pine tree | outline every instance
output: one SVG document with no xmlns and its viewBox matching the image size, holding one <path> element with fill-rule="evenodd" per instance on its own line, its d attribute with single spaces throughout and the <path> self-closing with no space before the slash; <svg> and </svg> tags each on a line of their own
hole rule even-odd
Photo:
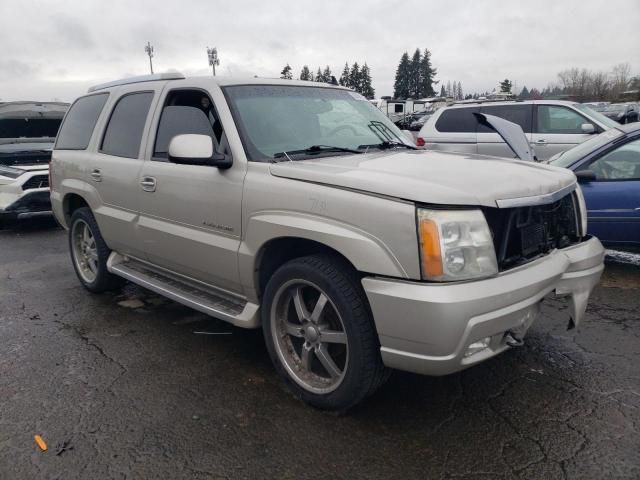
<svg viewBox="0 0 640 480">
<path fill-rule="evenodd" d="M 526 86 L 524 86 L 519 96 L 519 98 L 524 100 L 529 99 L 530 94 L 529 91 Z"/>
<path fill-rule="evenodd" d="M 361 77 L 360 68 L 357 62 L 353 63 L 349 76 L 350 89 L 351 88 L 359 92 L 361 89 Z"/>
<path fill-rule="evenodd" d="M 292 69 L 290 65 L 288 64 L 286 64 L 286 65 L 281 72 L 281 77 L 279 78 L 286 79 L 292 80 L 291 79 L 293 78 L 292 73 Z"/>
<path fill-rule="evenodd" d="M 441 85 L 440 96 L 441 97 L 443 98 L 446 97 L 446 93 L 445 86 L 443 85 Z"/>
<path fill-rule="evenodd" d="M 375 91 L 372 85 L 372 80 L 370 70 L 365 60 L 365 62 L 361 70 L 361 89 L 360 93 L 368 99 L 375 99 Z"/>
<path fill-rule="evenodd" d="M 396 71 L 394 86 L 394 97 L 398 99 L 405 99 L 410 96 L 409 89 L 410 60 L 407 52 L 404 52 Z"/>
<path fill-rule="evenodd" d="M 322 72 L 320 67 L 318 67 L 316 74 L 313 80 L 313 81 L 318 82 L 323 82 Z"/>
<path fill-rule="evenodd" d="M 511 93 L 512 85 L 513 85 L 511 81 L 507 79 L 506 79 L 501 82 L 500 83 L 500 92 L 505 93 Z"/>
<path fill-rule="evenodd" d="M 313 77 L 307 65 L 304 65 L 301 71 L 299 79 L 305 81 L 309 81 L 313 80 Z"/>
<path fill-rule="evenodd" d="M 452 87 L 451 86 L 451 81 L 447 81 L 446 92 L 446 96 L 449 97 L 453 97 Z"/>
<path fill-rule="evenodd" d="M 457 86 L 457 99 L 459 100 L 463 100 L 464 96 L 463 97 L 463 92 L 462 88 L 461 83 L 462 82 L 458 81 Z"/>
<path fill-rule="evenodd" d="M 327 65 L 324 70 L 322 74 L 323 80 L 326 84 L 327 83 L 331 82 L 332 73 L 330 67 Z"/>
<path fill-rule="evenodd" d="M 339 85 L 349 87 L 349 71 L 350 73 L 348 62 L 345 62 L 345 65 L 342 73 L 339 80 Z"/>
<path fill-rule="evenodd" d="M 420 89 L 421 85 L 421 64 L 422 56 L 419 48 L 417 48 L 414 53 L 410 61 L 409 68 L 409 97 L 416 99 L 421 97 L 421 93 Z"/>
<path fill-rule="evenodd" d="M 435 81 L 434 80 L 437 70 L 432 67 L 430 58 L 431 54 L 429 50 L 425 48 L 420 65 L 420 80 L 419 97 L 423 98 L 426 97 L 432 97 L 436 95 L 434 88 Z"/>
</svg>

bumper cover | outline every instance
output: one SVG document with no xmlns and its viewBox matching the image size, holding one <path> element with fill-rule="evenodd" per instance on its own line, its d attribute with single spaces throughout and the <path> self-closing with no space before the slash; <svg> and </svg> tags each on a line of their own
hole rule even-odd
<svg viewBox="0 0 640 480">
<path fill-rule="evenodd" d="M 6 205 L 0 205 L 0 217 L 19 218 L 25 218 L 47 214 L 51 214 L 51 210 L 50 193 L 48 188 L 42 189 L 28 190 L 18 196 L 10 199 Z"/>
<path fill-rule="evenodd" d="M 578 325 L 584 317 L 590 293 L 598 282 L 604 268 L 604 248 L 596 237 L 562 250 L 557 250 L 542 258 L 489 279 L 455 284 L 428 284 L 369 277 L 361 280 L 371 306 L 380 341 L 383 362 L 389 367 L 429 375 L 443 375 L 455 372 L 492 357 L 509 348 L 507 332 L 521 339 L 537 316 L 541 300 L 551 293 L 568 298 L 571 319 L 569 326 Z M 466 356 L 470 344 L 489 338 L 488 347 Z"/>
</svg>

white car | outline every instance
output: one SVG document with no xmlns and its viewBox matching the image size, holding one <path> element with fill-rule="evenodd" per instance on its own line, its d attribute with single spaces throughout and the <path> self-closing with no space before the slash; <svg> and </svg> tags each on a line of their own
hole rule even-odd
<svg viewBox="0 0 640 480">
<path fill-rule="evenodd" d="M 56 102 L 47 103 L 29 102 L 10 102 L 0 104 L 0 221 L 12 220 L 51 214 L 49 195 L 49 165 L 54 139 L 69 104 Z"/>
<path fill-rule="evenodd" d="M 458 104 L 438 110 L 426 123 L 419 132 L 416 144 L 430 150 L 446 151 L 507 157 L 513 157 L 513 153 L 496 132 L 479 124 L 473 114 L 482 113 L 500 117 L 520 125 L 535 152 L 537 160 L 548 160 L 553 156 L 589 139 L 593 135 L 618 126 L 616 122 L 582 104 L 563 101 L 542 100 L 538 101 L 492 101 Z"/>
</svg>

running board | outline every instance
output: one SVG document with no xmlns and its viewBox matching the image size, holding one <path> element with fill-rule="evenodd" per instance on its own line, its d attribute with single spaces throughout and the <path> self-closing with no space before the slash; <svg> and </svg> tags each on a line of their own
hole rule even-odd
<svg viewBox="0 0 640 480">
<path fill-rule="evenodd" d="M 206 314 L 221 319 L 241 328 L 256 328 L 260 325 L 258 305 L 250 302 L 245 299 L 181 277 L 151 266 L 143 262 L 112 252 L 107 262 L 107 270 L 112 273 L 177 302 Z"/>
</svg>

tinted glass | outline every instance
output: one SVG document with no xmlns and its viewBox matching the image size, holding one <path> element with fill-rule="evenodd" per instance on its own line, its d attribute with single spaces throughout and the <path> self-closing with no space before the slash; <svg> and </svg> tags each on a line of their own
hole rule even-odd
<svg viewBox="0 0 640 480">
<path fill-rule="evenodd" d="M 522 104 L 518 105 L 508 105 L 482 106 L 480 111 L 483 113 L 496 116 L 512 122 L 518 124 L 525 133 L 531 133 L 533 108 L 531 104 Z M 478 132 L 483 132 L 487 133 L 495 131 L 483 125 L 478 125 Z"/>
<path fill-rule="evenodd" d="M 126 95 L 119 100 L 113 110 L 103 138 L 101 151 L 106 154 L 123 157 L 134 158 L 138 157 L 142 135 L 153 96 L 153 92 L 143 92 Z"/>
<path fill-rule="evenodd" d="M 440 132 L 475 133 L 478 125 L 477 121 L 473 114 L 475 112 L 479 112 L 479 107 L 472 107 L 470 108 L 457 108 L 445 110 L 440 116 L 436 122 L 435 128 Z"/>
<path fill-rule="evenodd" d="M 62 117 L 58 118 L 20 118 L 0 119 L 0 138 L 55 138 L 62 120 Z"/>
<path fill-rule="evenodd" d="M 57 138 L 55 149 L 81 150 L 86 149 L 90 140 L 93 130 L 100 114 L 108 97 L 107 93 L 86 96 L 79 99 L 72 105 L 63 123 Z"/>
<path fill-rule="evenodd" d="M 640 139 L 630 142 L 617 148 L 591 163 L 589 169 L 593 171 L 596 175 L 597 180 L 601 181 L 612 180 L 640 180 Z"/>
<path fill-rule="evenodd" d="M 574 111 L 565 107 L 546 105 L 539 105 L 537 109 L 537 133 L 567 134 L 582 134 L 581 126 L 586 123 L 590 123 L 586 118 Z"/>
</svg>

